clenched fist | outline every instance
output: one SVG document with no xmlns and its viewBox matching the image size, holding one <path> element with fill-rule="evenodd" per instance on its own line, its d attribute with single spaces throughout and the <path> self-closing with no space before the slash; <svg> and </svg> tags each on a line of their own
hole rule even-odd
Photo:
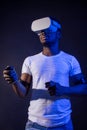
<svg viewBox="0 0 87 130">
<path fill-rule="evenodd" d="M 18 78 L 18 77 L 14 67 L 12 66 L 8 66 L 4 69 L 3 74 L 4 79 L 8 82 L 7 83 L 11 84 L 19 79 Z"/>
<path fill-rule="evenodd" d="M 50 95 L 52 96 L 56 95 L 56 83 L 52 81 L 48 82 L 45 83 L 47 89 L 48 89 Z"/>
<path fill-rule="evenodd" d="M 54 96 L 61 96 L 65 95 L 66 91 L 67 91 L 67 87 L 61 86 L 60 84 L 53 81 L 49 81 L 51 82 L 46 82 L 45 85 L 46 89 L 47 88 L 50 95 L 52 96 L 56 95 Z"/>
</svg>

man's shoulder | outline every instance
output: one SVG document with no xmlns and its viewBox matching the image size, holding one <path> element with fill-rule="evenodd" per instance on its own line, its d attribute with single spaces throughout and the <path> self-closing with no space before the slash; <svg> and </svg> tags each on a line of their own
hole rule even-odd
<svg viewBox="0 0 87 130">
<path fill-rule="evenodd" d="M 75 56 L 67 52 L 63 51 L 62 50 L 62 55 L 66 56 L 67 57 L 73 57 Z"/>
<path fill-rule="evenodd" d="M 41 54 L 41 52 L 33 55 L 28 56 L 25 58 L 26 60 L 38 58 Z"/>
</svg>

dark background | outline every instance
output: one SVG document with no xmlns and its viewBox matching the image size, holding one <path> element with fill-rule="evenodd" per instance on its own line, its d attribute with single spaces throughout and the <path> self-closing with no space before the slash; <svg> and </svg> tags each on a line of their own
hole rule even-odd
<svg viewBox="0 0 87 130">
<path fill-rule="evenodd" d="M 62 37 L 60 46 L 62 50 L 71 54 L 75 56 L 79 60 L 82 70 L 85 75 L 87 75 L 87 57 L 86 59 L 87 53 L 87 5 L 85 1 L 84 0 L 80 1 L 72 1 L 68 0 L 64 1 L 55 0 L 49 1 L 51 0 L 37 0 L 21 1 L 23 0 L 17 1 L 10 1 L 6 1 L 0 2 L 0 130 L 24 130 L 25 124 L 27 120 L 27 111 L 29 103 L 29 95 L 24 99 L 19 98 L 12 90 L 11 86 L 8 85 L 4 80 L 2 74 L 4 68 L 8 65 L 13 65 L 18 73 L 19 77 L 21 73 L 21 67 L 24 60 L 28 55 L 32 55 L 37 53 L 41 51 L 42 49 L 41 45 L 37 37 L 31 30 L 31 22 L 35 19 L 47 16 L 51 16 L 56 18 L 61 22 L 62 26 Z M 71 97 L 72 104 L 73 114 L 72 112 L 72 117 L 75 130 L 87 130 L 87 97 L 73 97 L 72 99 Z"/>
</svg>

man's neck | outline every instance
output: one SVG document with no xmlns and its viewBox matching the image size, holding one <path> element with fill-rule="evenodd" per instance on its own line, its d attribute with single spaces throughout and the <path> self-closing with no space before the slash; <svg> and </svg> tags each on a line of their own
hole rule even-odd
<svg viewBox="0 0 87 130">
<path fill-rule="evenodd" d="M 56 48 L 50 47 L 51 48 L 47 47 L 43 47 L 43 49 L 42 53 L 47 56 L 57 55 L 60 51 L 58 48 L 54 49 Z"/>
</svg>

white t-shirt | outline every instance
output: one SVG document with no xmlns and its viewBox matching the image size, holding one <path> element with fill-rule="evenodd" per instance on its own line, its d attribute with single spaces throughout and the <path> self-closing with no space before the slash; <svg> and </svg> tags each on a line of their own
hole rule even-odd
<svg viewBox="0 0 87 130">
<path fill-rule="evenodd" d="M 72 112 L 71 108 L 71 104 L 69 98 L 65 97 L 51 96 L 50 95 L 45 85 L 46 82 L 53 81 L 59 83 L 60 85 L 69 87 L 69 76 L 75 75 L 76 74 L 81 73 L 80 65 L 75 57 L 66 53 L 62 51 L 60 51 L 60 53 L 56 55 L 52 56 L 46 56 L 42 54 L 42 52 L 33 56 L 30 56 L 25 59 L 22 68 L 22 73 L 27 73 L 30 75 L 32 75 L 32 96 L 30 101 L 30 105 L 28 109 L 28 119 L 39 124 L 43 126 L 50 127 L 52 127 L 64 124 L 68 122 L 70 118 L 70 113 Z"/>
</svg>

